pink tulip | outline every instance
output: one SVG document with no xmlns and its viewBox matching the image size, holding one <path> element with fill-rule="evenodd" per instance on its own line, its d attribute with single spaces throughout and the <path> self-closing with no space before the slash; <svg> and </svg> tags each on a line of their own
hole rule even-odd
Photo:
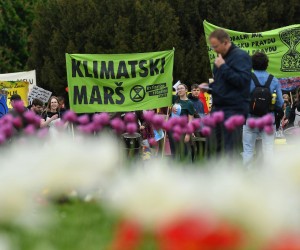
<svg viewBox="0 0 300 250">
<path fill-rule="evenodd" d="M 130 112 L 131 113 L 126 113 L 124 117 L 125 124 L 126 123 L 135 123 L 136 121 L 136 117 L 134 113 Z"/>
<path fill-rule="evenodd" d="M 5 136 L 6 138 L 10 138 L 13 134 L 13 128 L 11 124 L 7 124 L 1 127 L 2 131 L 2 132 Z"/>
<path fill-rule="evenodd" d="M 232 119 L 228 118 L 230 119 L 227 119 L 224 123 L 225 128 L 229 131 L 231 132 L 235 130 L 235 128 L 236 128 L 234 123 Z"/>
<path fill-rule="evenodd" d="M 156 138 L 150 138 L 148 141 L 151 147 L 152 146 L 156 146 L 157 144 L 156 140 L 154 139 Z"/>
<path fill-rule="evenodd" d="M 13 119 L 12 123 L 14 127 L 19 128 L 21 128 L 23 126 L 23 122 L 21 118 L 21 117 L 18 116 L 18 117 L 13 118 Z"/>
<path fill-rule="evenodd" d="M 98 122 L 93 121 L 93 124 L 92 122 L 94 129 L 95 132 L 100 132 L 103 128 L 103 126 L 97 121 Z"/>
<path fill-rule="evenodd" d="M 3 123 L 11 123 L 13 120 L 14 119 L 13 115 L 9 114 L 7 114 L 1 118 L 0 121 Z"/>
<path fill-rule="evenodd" d="M 41 119 L 42 118 L 37 115 L 35 115 L 35 118 L 33 123 L 38 129 L 40 127 Z"/>
<path fill-rule="evenodd" d="M 178 118 L 178 122 L 181 127 L 185 127 L 186 126 L 188 122 L 188 118 L 185 116 L 181 116 Z"/>
<path fill-rule="evenodd" d="M 179 123 L 179 119 L 181 118 L 177 117 L 173 117 L 171 118 L 167 121 L 170 125 L 171 127 L 171 128 L 175 126 L 175 125 Z"/>
<path fill-rule="evenodd" d="M 273 126 L 267 125 L 269 126 L 265 126 L 264 128 L 264 132 L 269 135 L 272 135 L 274 133 L 274 129 Z"/>
<path fill-rule="evenodd" d="M 232 121 L 236 127 L 241 126 L 245 123 L 245 117 L 242 115 L 235 115 L 231 117 L 232 119 Z"/>
<path fill-rule="evenodd" d="M 109 124 L 110 122 L 110 117 L 108 113 L 102 113 L 100 114 L 95 114 L 93 117 L 93 121 L 98 122 L 103 126 L 105 126 Z"/>
<path fill-rule="evenodd" d="M 261 118 L 264 124 L 267 125 L 272 125 L 274 122 L 274 116 L 272 114 L 268 114 L 266 115 Z"/>
<path fill-rule="evenodd" d="M 180 134 L 178 133 L 173 133 L 173 139 L 176 141 L 180 141 L 181 137 L 181 132 Z"/>
<path fill-rule="evenodd" d="M 194 127 L 192 123 L 188 123 L 186 127 L 185 133 L 186 132 L 187 134 L 191 134 L 194 133 L 195 129 L 194 131 Z"/>
<path fill-rule="evenodd" d="M 163 127 L 164 121 L 164 117 L 160 115 L 154 115 L 152 119 L 152 124 L 155 129 L 159 129 Z"/>
<path fill-rule="evenodd" d="M 172 128 L 172 124 L 170 120 L 168 120 L 168 121 L 163 123 L 163 129 L 167 131 L 170 131 Z"/>
<path fill-rule="evenodd" d="M 119 134 L 124 132 L 125 128 L 124 122 L 123 122 L 121 118 L 117 117 L 118 118 L 114 118 L 113 121 L 112 119 L 110 123 L 112 128 L 117 132 L 115 133 L 119 133 Z"/>
<path fill-rule="evenodd" d="M 172 130 L 174 132 L 172 133 L 182 134 L 183 133 L 183 129 L 178 125 L 175 125 Z"/>
<path fill-rule="evenodd" d="M 207 116 L 202 118 L 202 122 L 205 126 L 214 127 L 215 127 L 217 122 L 216 121 L 212 116 Z"/>
<path fill-rule="evenodd" d="M 26 110 L 24 106 L 24 102 L 21 100 L 17 101 L 14 101 L 13 106 L 14 110 L 20 114 L 24 113 Z"/>
<path fill-rule="evenodd" d="M 195 119 L 192 121 L 193 128 L 194 126 L 194 131 L 196 131 L 200 128 L 201 124 L 200 126 L 201 119 L 199 118 Z"/>
<path fill-rule="evenodd" d="M 92 118 L 92 122 L 95 124 L 103 125 L 102 124 L 102 119 L 100 115 L 101 114 L 94 114 Z"/>
<path fill-rule="evenodd" d="M 262 130 L 262 128 L 263 130 L 265 125 L 264 122 L 261 118 L 257 119 L 256 118 L 255 124 L 256 122 L 256 127 Z"/>
<path fill-rule="evenodd" d="M 82 125 L 85 125 L 89 123 L 90 121 L 89 117 L 86 113 L 85 115 L 83 115 L 79 117 L 78 117 L 77 121 Z"/>
<path fill-rule="evenodd" d="M 93 125 L 91 124 L 87 124 L 85 125 L 79 125 L 77 128 L 78 130 L 84 134 L 92 134 L 93 132 Z"/>
<path fill-rule="evenodd" d="M 137 124 L 133 122 L 131 122 L 127 124 L 126 127 L 126 131 L 130 134 L 134 134 L 137 130 Z"/>
<path fill-rule="evenodd" d="M 154 111 L 145 111 L 147 112 L 143 112 L 143 116 L 145 120 L 146 121 L 151 122 L 154 115 L 155 114 Z"/>
<path fill-rule="evenodd" d="M 224 112 L 222 111 L 216 111 L 218 112 L 213 112 L 212 115 L 213 118 L 215 119 L 216 123 L 220 123 L 224 121 Z"/>
<path fill-rule="evenodd" d="M 254 118 L 250 117 L 247 121 L 247 126 L 248 124 L 249 128 L 254 129 L 256 126 L 256 120 Z"/>
<path fill-rule="evenodd" d="M 75 112 L 71 110 L 69 110 L 65 112 L 62 118 L 64 121 L 69 121 L 67 122 L 75 123 L 77 120 L 77 116 Z"/>
<path fill-rule="evenodd" d="M 23 113 L 23 116 L 28 123 L 35 123 L 35 119 L 36 115 L 33 111 L 27 111 Z"/>
<path fill-rule="evenodd" d="M 204 137 L 209 137 L 211 134 L 211 128 L 207 126 L 204 126 L 201 130 L 201 132 Z"/>
<path fill-rule="evenodd" d="M 36 129 L 34 125 L 30 124 L 31 125 L 26 126 L 23 131 L 25 131 L 23 132 L 27 135 L 34 135 L 36 131 Z"/>
</svg>

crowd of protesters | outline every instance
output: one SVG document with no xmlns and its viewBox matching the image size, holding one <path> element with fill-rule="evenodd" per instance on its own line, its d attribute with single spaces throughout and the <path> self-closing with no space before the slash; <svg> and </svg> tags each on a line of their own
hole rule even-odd
<svg viewBox="0 0 300 250">
<path fill-rule="evenodd" d="M 272 153 L 275 135 L 282 136 L 277 132 L 293 127 L 300 127 L 300 87 L 296 92 L 295 98 L 290 94 L 282 94 L 278 80 L 267 72 L 268 64 L 268 58 L 264 53 L 258 52 L 251 57 L 232 43 L 228 34 L 222 28 L 210 33 L 209 40 L 211 47 L 217 54 L 214 65 L 213 74 L 214 81 L 210 83 L 192 84 L 189 95 L 187 85 L 180 83 L 175 90 L 176 94 L 172 97 L 172 106 L 164 109 L 163 116 L 164 121 L 173 117 L 185 117 L 188 124 L 197 119 L 202 119 L 204 124 L 208 122 L 206 118 L 222 112 L 223 117 L 221 122 L 213 125 L 214 130 L 216 155 L 225 154 L 231 156 L 242 151 L 244 164 L 249 166 L 254 156 L 256 140 L 261 137 L 263 144 L 263 151 L 267 157 Z M 166 141 L 170 146 L 170 152 L 172 156 L 187 157 L 193 161 L 199 149 L 199 142 L 195 143 L 195 138 L 204 138 L 208 133 L 196 127 L 192 132 L 188 129 L 182 132 L 173 134 L 174 130 L 169 129 L 168 133 L 164 133 L 161 128 L 157 129 L 144 116 L 146 111 L 135 111 L 135 117 L 136 125 L 131 125 L 130 130 L 137 132 L 141 137 L 143 146 L 150 148 L 151 140 L 154 139 L 160 143 L 160 149 L 165 147 Z M 262 118 L 251 112 L 250 101 L 256 87 L 256 80 L 262 86 L 266 85 L 269 78 L 271 79 L 268 87 L 271 93 L 276 93 L 273 108 L 267 113 L 273 116 L 271 120 L 273 129 L 263 130 L 262 126 L 254 122 L 254 118 Z M 60 122 L 63 115 L 66 110 L 63 98 L 52 96 L 46 106 L 39 99 L 34 99 L 28 107 L 21 107 L 21 109 L 33 112 L 41 118 L 37 127 L 50 129 L 55 127 L 55 124 Z M 16 116 L 15 103 L 22 100 L 19 95 L 13 94 L 10 99 L 12 109 L 8 110 L 9 115 Z M 212 95 L 212 106 L 208 107 L 206 99 L 206 92 Z M 111 114 L 111 118 L 124 119 L 124 113 Z M 208 147 L 209 142 L 207 139 L 201 147 Z M 237 117 L 235 128 L 233 129 L 233 117 Z M 184 146 L 180 148 L 175 146 L 179 141 Z M 82 121 L 90 119 L 82 117 Z M 175 126 L 175 130 L 181 130 Z M 210 154 L 209 149 L 205 153 Z M 1 114 L 3 118 L 6 114 Z M 244 146 L 239 149 L 239 145 Z"/>
</svg>

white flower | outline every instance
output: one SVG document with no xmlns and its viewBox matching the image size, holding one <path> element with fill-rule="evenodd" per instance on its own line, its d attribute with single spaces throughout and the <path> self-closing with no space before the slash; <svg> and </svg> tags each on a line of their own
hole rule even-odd
<svg viewBox="0 0 300 250">
<path fill-rule="evenodd" d="M 109 179 L 122 164 L 122 152 L 117 142 L 111 138 L 104 136 L 93 139 L 74 140 L 71 138 L 61 138 L 58 140 L 53 140 L 45 146 L 39 156 L 40 160 L 40 164 L 37 170 L 44 182 L 44 187 L 50 190 L 51 193 L 69 192 L 72 190 L 82 191 L 87 192 L 87 191 L 98 187 Z"/>
<path fill-rule="evenodd" d="M 201 200 L 198 200 L 199 206 L 213 212 L 219 216 L 239 224 L 257 240 L 267 239 L 273 237 L 279 233 L 288 229 L 294 229 L 295 226 L 299 228 L 299 200 L 294 192 L 289 188 L 273 181 L 270 173 L 266 175 L 262 172 L 258 172 L 251 174 L 236 170 L 230 168 L 216 171 L 209 175 L 202 177 L 202 182 L 206 188 L 207 192 L 202 192 Z"/>
<path fill-rule="evenodd" d="M 167 167 L 167 162 L 157 161 L 153 161 L 144 167 L 141 165 L 134 169 L 133 170 L 121 173 L 110 185 L 105 197 L 109 205 L 127 217 L 137 220 L 147 226 L 155 225 L 185 212 L 191 208 L 191 203 L 193 199 L 193 183 L 183 176 L 186 175 L 181 171 Z"/>
<path fill-rule="evenodd" d="M 55 196 L 68 193 L 75 189 L 80 194 L 84 195 L 91 190 L 97 190 L 114 175 L 115 171 L 121 167 L 123 156 L 118 143 L 114 140 L 106 136 L 98 137 L 94 140 L 88 139 L 74 139 L 62 136 L 48 142 L 40 141 L 26 141 L 26 144 L 14 144 L 13 147 L 6 151 L 1 150 L 1 154 L 0 181 L 1 185 L 0 194 L 0 222 L 13 222 L 34 224 L 41 213 L 36 211 L 36 205 L 43 196 L 43 191 L 47 190 L 49 196 Z"/>
<path fill-rule="evenodd" d="M 227 166 L 233 164 L 224 160 L 213 166 L 214 162 L 210 162 L 204 169 L 198 170 L 186 167 L 180 170 L 172 162 L 172 167 L 167 167 L 167 162 L 152 161 L 144 167 L 138 166 L 132 171 L 124 172 L 115 180 L 110 185 L 105 197 L 111 207 L 129 219 L 134 219 L 147 226 L 156 226 L 175 217 L 198 213 L 198 215 L 209 215 L 219 219 L 224 219 L 237 224 L 244 228 L 251 238 L 261 242 L 275 236 L 282 231 L 300 229 L 299 207 L 300 202 L 296 192 L 289 185 L 282 186 L 280 182 L 274 181 L 272 174 L 259 171 L 251 173 L 241 168 Z"/>
<path fill-rule="evenodd" d="M 12 247 L 12 243 L 11 243 L 9 238 L 8 235 L 2 234 L 0 234 L 0 250 L 8 250 L 13 249 Z"/>
</svg>

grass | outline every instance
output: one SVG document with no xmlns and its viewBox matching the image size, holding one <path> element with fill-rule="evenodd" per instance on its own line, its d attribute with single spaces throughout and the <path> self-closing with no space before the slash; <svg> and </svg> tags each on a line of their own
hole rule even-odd
<svg viewBox="0 0 300 250">
<path fill-rule="evenodd" d="M 11 242 L 16 249 L 29 250 L 89 250 L 96 250 L 107 249 L 113 237 L 113 233 L 116 225 L 116 218 L 101 209 L 99 205 L 95 203 L 86 203 L 78 201 L 73 201 L 69 203 L 59 204 L 54 205 L 54 216 L 55 223 L 50 227 L 46 229 L 40 229 L 32 231 L 29 231 L 11 226 L 0 226 L 0 234 L 8 235 Z"/>
</svg>

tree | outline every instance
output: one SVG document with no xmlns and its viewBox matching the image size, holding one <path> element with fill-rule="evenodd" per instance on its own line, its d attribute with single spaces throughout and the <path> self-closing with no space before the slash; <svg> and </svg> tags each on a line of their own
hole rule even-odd
<svg viewBox="0 0 300 250">
<path fill-rule="evenodd" d="M 200 0 L 185 1 L 183 0 L 168 0 L 169 4 L 173 7 L 179 20 L 180 28 L 180 32 L 179 34 L 182 40 L 179 47 L 177 49 L 178 52 L 175 58 L 175 73 L 174 75 L 175 79 L 179 79 L 188 85 L 195 83 L 200 83 L 204 81 L 207 81 L 210 75 L 210 71 L 207 51 L 207 47 L 204 36 L 204 31 L 202 23 L 203 21 L 203 17 L 200 11 L 201 7 L 200 4 L 201 4 Z"/>
<path fill-rule="evenodd" d="M 158 3 L 150 0 L 109 0 L 105 1 L 89 0 L 84 1 L 80 0 L 50 0 L 37 5 L 36 16 L 31 37 L 31 55 L 28 62 L 28 66 L 36 68 L 38 84 L 44 88 L 50 90 L 56 94 L 62 94 L 67 84 L 66 76 L 65 57 L 65 53 L 124 53 L 143 52 L 161 50 L 169 50 L 176 46 L 181 42 L 178 34 L 179 25 L 173 9 L 169 6 L 167 2 L 162 1 Z"/>
<path fill-rule="evenodd" d="M 30 57 L 26 67 L 37 69 L 37 79 L 39 85 L 58 94 L 64 93 L 66 85 L 65 53 L 126 53 L 168 50 L 175 47 L 174 81 L 179 79 L 188 84 L 205 81 L 212 76 L 208 59 L 207 47 L 202 23 L 204 19 L 218 26 L 238 31 L 249 32 L 260 32 L 292 24 L 299 23 L 299 11 L 300 3 L 296 0 L 287 0 L 283 3 L 279 0 L 275 0 L 271 3 L 265 0 L 233 0 L 229 2 L 224 0 L 217 1 L 209 0 L 118 0 L 31 0 L 30 3 L 37 3 L 33 31 L 29 39 Z M 14 62 L 20 68 L 24 67 L 24 61 L 28 54 L 27 49 L 23 50 L 28 38 L 22 39 L 14 39 L 7 42 L 9 48 L 13 45 L 13 41 L 19 44 L 14 48 L 26 53 L 21 56 L 10 53 L 10 60 L 3 56 L 3 47 L 0 48 L 0 58 L 5 66 L 16 69 Z M 21 20 L 25 20 L 22 11 L 14 11 L 18 2 L 25 6 L 26 0 L 16 0 L 13 4 L 7 0 L 0 0 L 1 5 L 6 4 L 5 13 L 17 13 Z M 0 30 L 3 30 L 4 16 L 0 16 Z M 16 25 L 13 34 L 19 33 L 20 25 Z M 27 22 L 26 31 L 30 30 L 29 22 Z M 5 19 L 14 20 L 11 15 Z"/>
<path fill-rule="evenodd" d="M 28 58 L 28 36 L 31 31 L 31 23 L 33 19 L 33 7 L 35 1 L 17 0 L 13 1 L 5 0 L 0 0 L 0 38 L 1 36 L 0 45 L 0 67 L 1 73 L 8 73 L 23 70 L 25 65 Z"/>
</svg>

